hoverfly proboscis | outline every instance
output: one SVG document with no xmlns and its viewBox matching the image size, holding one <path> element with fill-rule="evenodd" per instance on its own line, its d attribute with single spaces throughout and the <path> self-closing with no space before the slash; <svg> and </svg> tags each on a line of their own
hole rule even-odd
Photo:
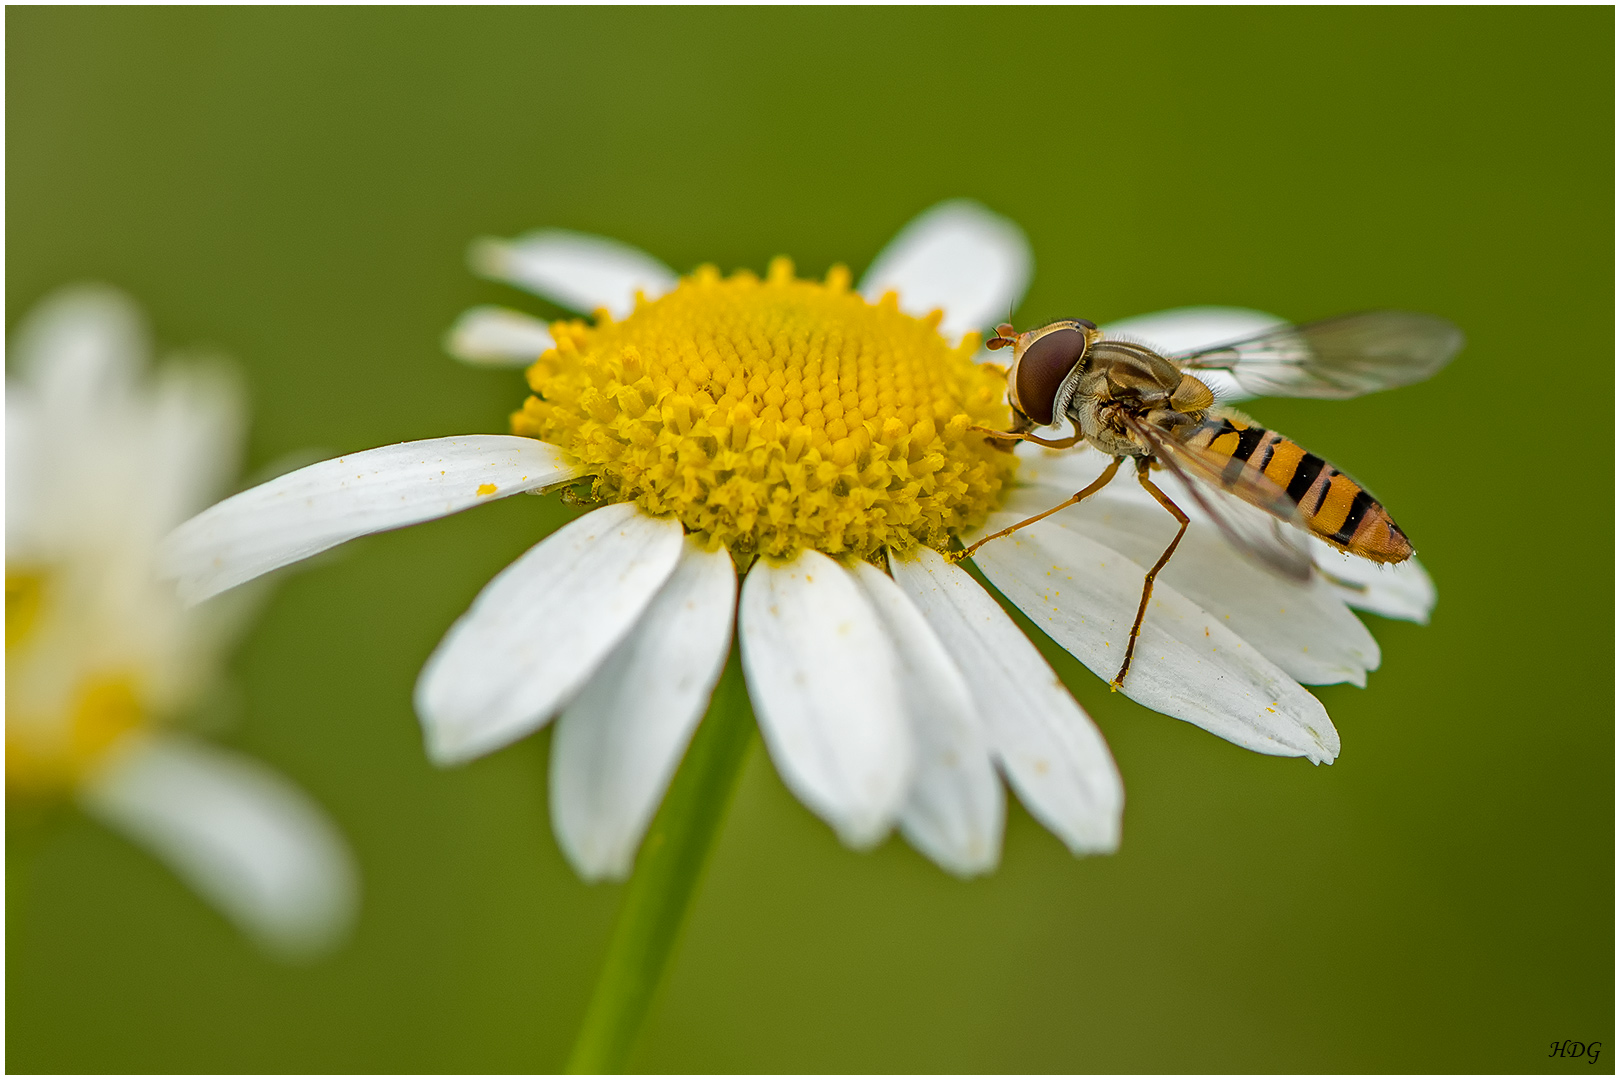
<svg viewBox="0 0 1620 1080">
<path fill-rule="evenodd" d="M 1359 483 L 1291 440 L 1218 403 L 1198 371 L 1224 371 L 1249 394 L 1338 399 L 1421 381 L 1441 369 L 1462 346 L 1462 334 L 1452 323 L 1434 316 L 1383 309 L 1275 329 L 1221 345 L 1167 356 L 1135 341 L 1110 338 L 1087 319 L 1065 319 L 1020 334 L 1004 322 L 986 347 L 1014 349 L 1007 373 L 1007 398 L 1013 414 L 1012 430 L 975 429 L 1010 448 L 1018 440 L 1063 450 L 1085 442 L 1113 458 L 1094 482 L 1046 511 L 981 538 L 954 557 L 965 558 L 987 544 L 1081 502 L 1111 482 L 1126 458 L 1133 459 L 1138 483 L 1178 522 L 1179 529 L 1144 578 L 1140 601 L 1113 689 L 1120 689 L 1128 672 L 1158 572 L 1168 563 L 1191 522 L 1188 516 L 1148 475 L 1162 467 L 1179 480 L 1202 511 L 1236 549 L 1273 572 L 1300 582 L 1310 579 L 1314 565 L 1304 537 L 1311 534 L 1346 553 L 1380 563 L 1398 563 L 1412 557 L 1413 545 L 1379 502 Z M 1040 437 L 1035 430 L 1068 420 L 1073 433 L 1061 438 Z M 1231 504 L 1233 499 L 1265 512 L 1259 516 Z"/>
</svg>

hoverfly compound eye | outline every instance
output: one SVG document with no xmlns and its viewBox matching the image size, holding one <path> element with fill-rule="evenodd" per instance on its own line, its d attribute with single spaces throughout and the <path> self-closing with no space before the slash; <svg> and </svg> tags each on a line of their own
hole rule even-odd
<svg viewBox="0 0 1620 1080">
<path fill-rule="evenodd" d="M 1087 334 L 1078 329 L 1062 328 L 1045 334 L 1031 345 L 1018 360 L 1015 385 L 1019 408 L 1042 427 L 1051 424 L 1054 419 L 1055 400 L 1060 386 L 1084 355 L 1089 343 Z"/>
</svg>

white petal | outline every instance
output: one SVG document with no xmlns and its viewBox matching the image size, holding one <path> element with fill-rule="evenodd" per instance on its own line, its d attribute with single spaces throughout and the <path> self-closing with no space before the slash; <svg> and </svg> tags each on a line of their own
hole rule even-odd
<svg viewBox="0 0 1620 1080">
<path fill-rule="evenodd" d="M 968 573 L 929 549 L 920 549 L 915 558 L 890 560 L 895 580 L 924 615 L 966 679 L 1004 771 L 1028 809 L 1076 854 L 1110 852 L 1118 849 L 1124 793 L 1120 777 L 1101 734 L 1018 627 Z"/>
<path fill-rule="evenodd" d="M 1273 314 L 1245 308 L 1213 306 L 1192 306 L 1165 310 L 1103 324 L 1101 328 L 1109 337 L 1123 336 L 1156 346 L 1168 353 L 1189 351 L 1245 338 L 1282 325 L 1287 321 Z"/>
<path fill-rule="evenodd" d="M 1350 606 L 1387 617 L 1426 625 L 1437 601 L 1437 590 L 1427 571 L 1415 556 L 1400 564 L 1381 565 L 1340 552 L 1324 542 L 1312 538 L 1312 551 L 1315 561 L 1338 594 Z"/>
<path fill-rule="evenodd" d="M 633 312 L 637 290 L 652 301 L 675 288 L 678 276 L 660 261 L 634 247 L 602 237 L 556 229 L 536 230 L 511 241 L 487 238 L 475 242 L 469 255 L 474 271 L 490 278 L 520 286 L 560 305 L 588 313 L 604 307 L 617 320 Z"/>
<path fill-rule="evenodd" d="M 901 687 L 917 752 L 917 771 L 900 817 L 900 827 L 910 842 L 943 868 L 962 877 L 993 871 L 999 859 L 1004 817 L 1004 795 L 992 761 L 990 748 L 966 681 L 923 616 L 888 575 L 864 561 L 856 566 L 856 578 L 883 623 L 900 664 Z"/>
<path fill-rule="evenodd" d="M 395 444 L 315 464 L 284 475 L 221 502 L 179 526 L 166 541 L 162 562 L 164 575 L 178 579 L 182 594 L 192 603 L 360 536 L 442 517 L 492 499 L 554 485 L 581 475 L 581 467 L 545 442 L 509 435 L 474 435 Z"/>
<path fill-rule="evenodd" d="M 185 881 L 241 927 L 277 952 L 303 956 L 333 945 L 351 925 L 357 904 L 358 878 L 344 842 L 322 810 L 309 797 L 263 765 L 244 756 L 177 737 L 147 739 L 118 756 L 80 793 L 87 810 L 148 848 Z"/>
<path fill-rule="evenodd" d="M 694 537 L 687 537 L 680 562 L 629 636 L 616 648 L 559 719 L 552 744 L 550 797 L 553 826 L 561 848 L 584 880 L 621 879 L 629 875 L 635 854 L 719 679 L 729 651 L 737 588 L 735 568 L 726 550 L 706 551 Z"/>
<path fill-rule="evenodd" d="M 1123 692 L 1149 708 L 1192 723 L 1241 746 L 1267 754 L 1306 757 L 1316 763 L 1333 761 L 1339 750 L 1339 737 L 1321 704 L 1255 648 L 1162 581 L 1155 588 Z M 1144 567 L 1072 530 L 1042 522 L 982 548 L 974 558 L 987 577 L 1034 622 L 1096 674 L 1111 679 L 1122 660 L 1129 630 L 1138 606 Z"/>
<path fill-rule="evenodd" d="M 876 258 L 862 279 L 859 292 L 872 303 L 888 292 L 897 291 L 901 310 L 921 318 L 937 308 L 945 311 L 939 331 L 953 342 L 966 332 L 978 330 L 1009 317 L 1022 298 L 1033 270 L 1033 258 L 1027 239 L 1015 223 L 970 200 L 960 199 L 937 204 L 908 223 Z"/>
<path fill-rule="evenodd" d="M 25 557 L 27 552 L 56 558 L 97 545 L 108 548 L 109 527 L 125 547 L 139 546 L 144 572 L 150 572 L 151 547 L 169 529 L 216 496 L 219 478 L 234 467 L 242 416 L 240 387 L 223 364 L 167 364 L 155 380 L 143 379 L 148 347 L 141 313 L 123 293 L 101 286 L 74 286 L 52 294 L 25 317 L 12 340 L 12 378 L 8 379 L 8 421 L 23 428 L 8 434 L 8 449 L 20 459 L 8 462 L 8 479 L 23 489 L 8 495 L 8 503 L 21 519 L 8 522 L 8 535 L 20 544 L 11 554 Z"/>
<path fill-rule="evenodd" d="M 1299 682 L 1314 684 L 1348 682 L 1364 687 L 1367 671 L 1377 668 L 1380 657 L 1377 642 L 1324 579 L 1299 584 L 1268 572 L 1235 550 L 1209 522 L 1196 515 L 1173 556 L 1160 573 L 1157 582 L 1171 587 L 1215 617 Z M 1141 499 L 1122 497 L 1132 490 L 1142 491 L 1134 481 L 1127 485 L 1115 484 L 1048 519 L 1053 525 L 1074 530 L 1144 566 L 1152 566 L 1176 532 L 1176 521 L 1143 492 Z M 1001 529 L 1060 503 L 1076 489 L 1043 486 L 1018 488 L 986 525 L 986 530 Z"/>
<path fill-rule="evenodd" d="M 431 759 L 442 765 L 464 762 L 515 741 L 545 724 L 575 695 L 630 630 L 672 572 L 682 552 L 683 527 L 674 518 L 653 518 L 627 503 L 609 505 L 577 519 L 533 547 L 493 579 L 447 633 L 421 671 L 414 698 Z"/>
<path fill-rule="evenodd" d="M 77 285 L 57 290 L 31 309 L 14 334 L 12 349 L 13 368 L 35 387 L 48 410 L 70 416 L 76 409 L 96 408 L 99 403 L 126 395 L 147 360 L 147 334 L 145 322 L 137 306 L 123 292 L 101 285 Z"/>
<path fill-rule="evenodd" d="M 846 844 L 856 848 L 874 845 L 887 833 L 901 810 L 914 770 L 914 750 L 901 693 L 898 662 L 878 617 L 848 571 L 826 556 L 806 549 L 788 564 L 758 559 L 744 582 L 740 607 L 741 647 L 744 669 L 763 738 L 786 785 L 812 810 L 834 827 Z"/>
<path fill-rule="evenodd" d="M 1079 490 L 1098 478 L 1112 459 L 1106 454 L 1086 444 L 1064 450 L 1051 450 L 1027 442 L 1018 444 L 1014 451 L 1019 460 L 1014 483 L 1019 486 L 1043 485 L 1068 488 L 1069 495 Z M 1126 474 L 1130 471 L 1122 468 L 1109 489 L 1128 488 L 1140 490 L 1133 479 Z M 1144 498 L 1152 498 L 1141 492 Z"/>
<path fill-rule="evenodd" d="M 493 305 L 483 305 L 464 311 L 446 335 L 444 347 L 451 355 L 469 364 L 494 367 L 527 366 L 556 345 L 545 322 L 518 311 Z"/>
<path fill-rule="evenodd" d="M 48 453 L 41 443 L 39 408 L 31 391 L 23 385 L 7 386 L 5 397 L 5 530 L 7 554 L 14 560 L 38 557 L 40 533 L 45 526 L 42 516 L 42 504 L 46 496 Z"/>
<path fill-rule="evenodd" d="M 1147 344 L 1164 353 L 1184 352 L 1243 339 L 1288 323 L 1283 319 L 1265 312 L 1233 307 L 1199 306 L 1166 310 L 1105 324 L 1101 328 L 1109 337 L 1121 337 Z M 1211 387 L 1220 401 L 1227 402 L 1250 398 L 1254 395 L 1240 388 L 1234 379 L 1222 371 L 1196 371 L 1197 377 Z"/>
<path fill-rule="evenodd" d="M 237 476 L 246 426 L 245 388 L 235 370 L 219 360 L 166 362 L 157 373 L 149 407 L 141 417 L 147 432 L 148 455 L 142 466 L 151 471 L 143 493 L 148 504 L 143 510 L 155 540 L 214 501 Z"/>
</svg>

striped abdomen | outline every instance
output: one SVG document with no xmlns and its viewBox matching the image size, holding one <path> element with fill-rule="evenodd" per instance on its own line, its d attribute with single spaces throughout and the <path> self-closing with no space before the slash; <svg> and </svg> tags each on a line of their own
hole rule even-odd
<svg viewBox="0 0 1620 1080">
<path fill-rule="evenodd" d="M 1412 545 L 1379 502 L 1357 482 L 1293 441 L 1239 416 L 1213 413 L 1185 441 L 1259 469 L 1297 504 L 1309 529 L 1325 541 L 1349 553 L 1380 563 L 1401 562 L 1413 553 Z"/>
</svg>

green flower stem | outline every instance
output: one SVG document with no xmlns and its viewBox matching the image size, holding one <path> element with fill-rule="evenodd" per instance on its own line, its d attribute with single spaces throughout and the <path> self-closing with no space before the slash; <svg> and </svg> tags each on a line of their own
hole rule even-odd
<svg viewBox="0 0 1620 1080">
<path fill-rule="evenodd" d="M 643 844 L 626 889 L 604 965 L 567 1066 L 571 1073 L 622 1072 L 634 1047 L 727 810 L 755 731 L 736 644 L 703 721 L 698 727 Z"/>
</svg>

